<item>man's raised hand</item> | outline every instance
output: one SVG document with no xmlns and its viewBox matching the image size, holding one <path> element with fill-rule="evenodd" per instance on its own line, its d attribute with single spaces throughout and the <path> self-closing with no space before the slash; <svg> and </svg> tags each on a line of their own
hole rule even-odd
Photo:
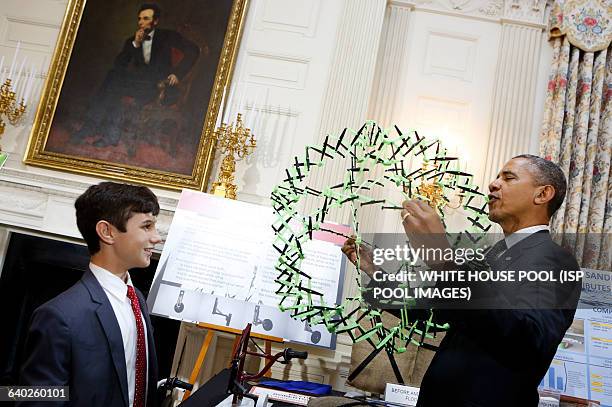
<svg viewBox="0 0 612 407">
<path fill-rule="evenodd" d="M 363 245 L 357 245 L 355 236 L 350 236 L 344 243 L 341 249 L 342 251 L 353 264 L 357 267 L 357 254 L 359 254 L 359 268 L 371 277 L 376 270 L 376 268 L 373 262 L 373 258 L 372 251 Z"/>
<path fill-rule="evenodd" d="M 145 33 L 144 29 L 140 29 L 135 32 L 134 41 L 136 48 L 139 48 L 144 40 L 146 34 Z"/>
<path fill-rule="evenodd" d="M 448 241 L 445 234 L 446 232 L 443 224 L 436 210 L 430 206 L 425 201 L 419 200 L 407 200 L 402 203 L 403 208 L 401 212 L 402 224 L 410 243 L 413 248 L 423 247 L 444 250 L 450 248 Z M 425 261 L 431 266 L 431 261 Z"/>
</svg>

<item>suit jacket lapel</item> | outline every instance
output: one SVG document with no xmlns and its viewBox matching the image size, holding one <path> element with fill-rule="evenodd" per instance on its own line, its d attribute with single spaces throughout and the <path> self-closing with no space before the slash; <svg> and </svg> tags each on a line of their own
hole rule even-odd
<svg viewBox="0 0 612 407">
<path fill-rule="evenodd" d="M 118 378 L 120 383 L 125 406 L 129 406 L 126 364 L 122 335 L 115 315 L 111 305 L 107 297 L 99 283 L 91 271 L 87 270 L 81 279 L 83 283 L 89 291 L 93 301 L 99 304 L 96 313 L 105 333 L 109 348 Z"/>
<path fill-rule="evenodd" d="M 546 230 L 542 230 L 531 235 L 523 239 L 514 245 L 499 257 L 495 265 L 495 269 L 500 270 L 508 270 L 508 267 L 517 261 L 522 258 L 523 252 L 541 243 L 546 240 L 550 240 L 550 233 Z"/>
<path fill-rule="evenodd" d="M 151 47 L 151 51 L 149 65 L 153 65 L 158 54 L 159 49 L 163 40 L 163 31 L 159 29 L 156 28 L 155 32 L 151 40 L 152 42 Z"/>
</svg>

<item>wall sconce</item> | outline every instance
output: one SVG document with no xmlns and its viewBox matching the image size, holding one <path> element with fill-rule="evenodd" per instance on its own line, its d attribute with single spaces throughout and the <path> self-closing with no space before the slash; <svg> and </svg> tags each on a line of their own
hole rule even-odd
<svg viewBox="0 0 612 407">
<path fill-rule="evenodd" d="M 0 135 L 4 134 L 6 124 L 4 121 L 5 118 L 11 125 L 17 125 L 22 119 L 26 110 L 26 106 L 24 97 L 18 104 L 18 98 L 11 85 L 12 80 L 8 77 L 0 87 Z"/>
<path fill-rule="evenodd" d="M 20 46 L 20 43 L 18 43 L 8 75 L 5 77 L 1 74 L 3 70 L 4 56 L 0 60 L 0 137 L 4 134 L 7 122 L 15 126 L 22 122 L 25 116 L 28 99 L 32 91 L 35 73 L 33 65 L 29 73 L 24 70 L 26 62 L 26 57 L 22 61 L 18 70 L 15 69 Z M 26 78 L 21 78 L 25 72 Z M 12 78 L 16 73 L 16 79 Z M 2 150 L 0 145 L 0 152 Z"/>
<path fill-rule="evenodd" d="M 228 124 L 223 123 L 216 130 L 214 134 L 215 140 L 220 151 L 225 156 L 222 162 L 218 181 L 213 184 L 211 194 L 221 196 L 231 199 L 236 199 L 236 186 L 234 183 L 234 177 L 236 161 L 242 159 L 252 153 L 256 145 L 256 140 L 250 129 L 243 125 L 242 114 L 238 112 L 235 124 Z"/>
</svg>

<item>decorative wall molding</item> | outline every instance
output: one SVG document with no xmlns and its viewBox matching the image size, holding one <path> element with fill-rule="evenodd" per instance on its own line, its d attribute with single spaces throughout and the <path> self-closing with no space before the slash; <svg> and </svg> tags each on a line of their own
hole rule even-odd
<svg viewBox="0 0 612 407">
<path fill-rule="evenodd" d="M 430 29 L 427 36 L 427 43 L 426 52 L 423 69 L 425 74 L 434 74 L 462 79 L 464 81 L 471 82 L 474 74 L 474 63 L 476 52 L 478 38 L 466 36 L 460 33 L 454 33 Z M 440 52 L 441 49 L 446 49 L 448 52 Z"/>
<path fill-rule="evenodd" d="M 269 52 L 264 51 L 252 50 L 248 50 L 246 55 L 250 56 L 270 59 L 302 64 L 309 64 L 312 58 L 305 56 L 292 55 L 284 54 L 277 54 Z"/>
<path fill-rule="evenodd" d="M 48 73 L 37 73 L 32 77 L 36 80 L 45 80 L 48 75 L 46 74 Z M 8 67 L 5 65 L 0 71 L 0 75 L 5 74 L 7 74 L 10 70 L 10 66 Z M 21 76 L 22 77 L 26 77 L 30 73 L 28 72 L 23 72 Z"/>
<path fill-rule="evenodd" d="M 271 104 L 256 105 L 254 104 L 245 104 L 244 110 L 248 112 L 252 111 L 265 114 L 283 116 L 295 118 L 299 116 L 300 112 L 290 107 L 269 105 Z"/>
<path fill-rule="evenodd" d="M 6 20 L 9 22 L 27 25 L 43 27 L 48 28 L 53 28 L 59 30 L 61 26 L 57 22 L 35 19 L 27 17 L 21 16 L 17 16 L 5 15 Z"/>
<path fill-rule="evenodd" d="M 506 20 L 514 22 L 518 24 L 535 25 L 544 29 L 546 25 L 544 20 L 545 16 L 545 12 L 546 0 L 389 0 L 390 5 L 408 8 L 418 11 L 423 11 L 474 18 L 496 21 Z"/>
<path fill-rule="evenodd" d="M 76 224 L 76 220 L 74 216 L 74 198 L 49 195 L 47 201 L 47 205 L 44 220 L 43 227 L 46 232 L 56 234 L 62 236 L 68 236 L 80 240 L 81 236 Z M 73 216 L 66 216 L 67 214 Z"/>
<path fill-rule="evenodd" d="M 485 16 L 494 17 L 500 15 L 501 12 L 503 7 L 503 1 L 501 0 L 498 0 L 494 1 L 490 1 L 478 8 L 478 12 L 483 15 Z"/>
<path fill-rule="evenodd" d="M 27 186 L 20 186 L 19 188 L 11 187 L 4 183 L 0 183 L 0 206 L 7 208 L 14 212 L 25 211 L 31 213 L 37 213 L 42 217 L 47 199 L 47 195 L 34 188 Z"/>
<path fill-rule="evenodd" d="M 0 181 L 0 221 L 1 223 L 18 227 L 33 228 L 38 228 L 42 226 L 48 198 L 47 195 L 34 188 L 24 185 L 16 187 Z"/>
<path fill-rule="evenodd" d="M 545 26 L 545 22 L 544 20 L 545 16 L 546 0 L 505 0 L 504 5 L 504 19 L 519 22 L 527 22 L 535 24 L 541 24 Z"/>
<path fill-rule="evenodd" d="M 260 4 L 255 25 L 255 30 L 275 30 L 298 34 L 305 37 L 314 37 L 316 33 L 321 0 L 311 0 L 307 1 L 295 0 L 265 0 Z"/>
<path fill-rule="evenodd" d="M 245 72 L 247 81 L 251 83 L 279 87 L 301 90 L 305 88 L 307 79 L 308 67 L 311 60 L 309 57 L 279 54 L 261 51 L 248 50 L 247 53 L 247 63 L 249 70 Z"/>
<path fill-rule="evenodd" d="M 90 186 L 102 181 L 99 179 L 90 178 L 90 182 L 69 178 L 63 172 L 45 171 L 48 173 L 38 173 L 4 166 L 0 172 L 0 185 L 8 185 L 25 189 L 34 189 L 42 193 L 59 196 L 74 197 L 78 196 Z M 157 196 L 160 206 L 163 210 L 173 211 L 178 203 L 179 192 L 154 189 Z M 10 161 L 13 156 L 9 156 Z"/>
<path fill-rule="evenodd" d="M 4 44 L 21 42 L 25 49 L 31 48 L 38 50 L 47 50 L 50 52 L 53 50 L 60 27 L 57 23 L 20 16 L 5 15 L 6 25 Z"/>
<path fill-rule="evenodd" d="M 452 11 L 463 14 L 483 15 L 490 17 L 500 16 L 503 6 L 503 0 L 415 0 L 416 5 L 423 8 L 428 7 L 437 8 L 448 11 Z"/>
<path fill-rule="evenodd" d="M 410 10 L 414 9 L 416 5 L 414 1 L 412 0 L 388 0 L 388 8 L 402 8 Z"/>
<path fill-rule="evenodd" d="M 60 172 L 55 176 L 22 171 L 4 167 L 0 172 L 0 225 L 11 227 L 30 229 L 43 234 L 61 235 L 71 238 L 82 239 L 74 224 L 74 200 L 91 185 L 101 180 L 96 180 L 91 183 L 72 180 L 62 178 Z M 165 196 L 155 191 L 162 209 L 158 217 L 157 226 L 162 239 L 165 240 L 178 199 L 172 196 Z"/>
</svg>

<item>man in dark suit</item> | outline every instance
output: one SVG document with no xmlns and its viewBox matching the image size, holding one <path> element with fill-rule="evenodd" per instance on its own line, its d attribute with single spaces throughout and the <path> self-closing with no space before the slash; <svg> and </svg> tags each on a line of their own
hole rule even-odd
<svg viewBox="0 0 612 407">
<path fill-rule="evenodd" d="M 27 385 L 69 386 L 70 401 L 56 405 L 116 407 L 142 407 L 156 404 L 157 366 L 153 333 L 146 302 L 141 292 L 133 287 L 128 269 L 148 267 L 154 246 L 161 241 L 155 225 L 159 207 L 156 196 L 146 187 L 104 182 L 89 188 L 75 201 L 77 224 L 87 244 L 91 257 L 89 269 L 74 286 L 41 306 L 34 312 L 26 344 L 26 359 L 21 372 L 20 384 Z M 21 405 L 32 406 L 38 403 L 28 402 Z M 44 402 L 40 406 L 47 406 L 54 403 Z"/>
<path fill-rule="evenodd" d="M 537 387 L 553 359 L 558 345 L 572 322 L 580 291 L 580 283 L 532 282 L 514 283 L 484 283 L 472 284 L 473 292 L 472 299 L 479 303 L 479 309 L 473 309 L 465 299 L 461 307 L 449 302 L 427 303 L 434 307 L 434 313 L 440 320 L 450 322 L 450 327 L 423 379 L 417 407 L 454 406 L 498 407 L 538 406 Z M 491 270 L 542 270 L 551 271 L 559 281 L 561 270 L 580 270 L 573 256 L 553 242 L 548 231 L 549 220 L 562 203 L 565 195 L 566 181 L 561 169 L 553 163 L 533 155 L 520 155 L 506 163 L 495 180 L 489 186 L 489 219 L 502 227 L 505 237 L 492 248 L 486 258 Z M 449 244 L 444 237 L 445 230 L 435 210 L 422 201 L 412 200 L 403 202 L 402 221 L 412 247 L 441 247 Z M 468 267 L 452 263 L 429 264 L 441 270 L 460 270 Z M 342 249 L 351 260 L 355 258 L 355 242 L 348 241 Z M 368 264 L 362 268 L 367 272 L 372 266 L 368 256 L 362 256 Z M 437 283 L 437 287 L 450 283 Z"/>
<path fill-rule="evenodd" d="M 115 60 L 113 69 L 109 72 L 95 97 L 91 100 L 84 124 L 71 138 L 71 142 L 81 143 L 84 137 L 101 133 L 103 137 L 93 144 L 98 147 L 118 144 L 121 133 L 121 125 L 126 119 L 126 110 L 122 104 L 122 97 L 129 96 L 134 98 L 132 105 L 139 107 L 153 101 L 162 88 L 174 89 L 189 72 L 199 56 L 200 51 L 197 45 L 185 38 L 176 31 L 158 28 L 161 15 L 161 8 L 156 3 L 146 3 L 141 5 L 138 12 L 138 28 L 134 35 L 126 40 L 121 51 Z M 180 61 L 174 66 L 173 62 L 180 56 Z"/>
</svg>

